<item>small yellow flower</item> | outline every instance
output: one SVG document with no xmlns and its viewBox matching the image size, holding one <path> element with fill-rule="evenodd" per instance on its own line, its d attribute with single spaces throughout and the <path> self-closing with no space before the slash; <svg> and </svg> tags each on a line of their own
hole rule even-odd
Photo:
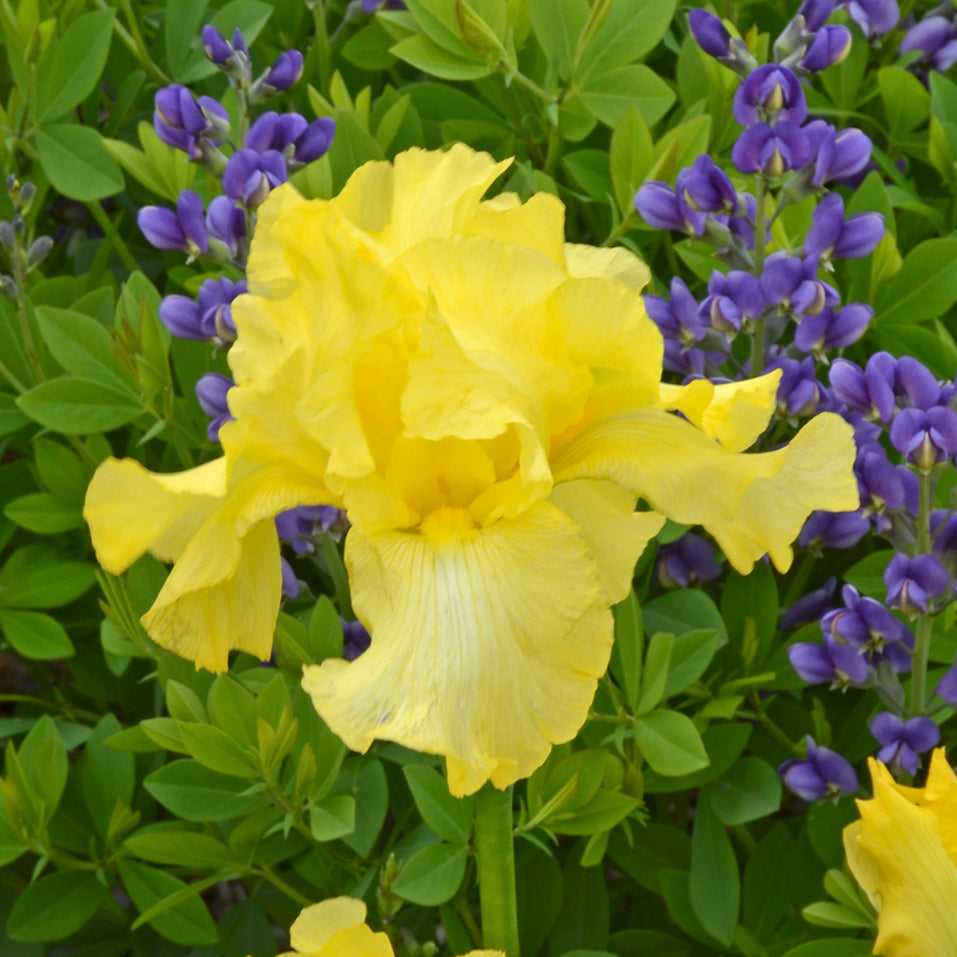
<svg viewBox="0 0 957 957">
<path fill-rule="evenodd" d="M 360 168 L 333 201 L 306 201 L 289 185 L 278 188 L 262 206 L 249 263 L 249 294 L 235 300 L 232 311 L 239 336 L 228 357 L 236 383 L 227 400 L 235 420 L 221 429 L 225 458 L 179 475 L 153 475 L 131 460 L 105 462 L 90 484 L 85 511 L 99 559 L 108 572 L 120 573 L 145 551 L 176 564 L 143 624 L 156 641 L 207 668 L 222 670 L 233 647 L 268 658 L 280 596 L 279 550 L 272 516 L 295 505 L 328 504 L 346 508 L 351 526 L 345 552 L 355 610 L 372 635 L 372 647 L 356 661 L 332 660 L 306 670 L 304 685 L 325 721 L 353 749 L 364 752 L 376 737 L 447 757 L 450 790 L 458 795 L 524 778 L 543 762 L 552 744 L 570 740 L 581 727 L 613 645 L 611 606 L 627 596 L 637 558 L 668 517 L 709 529 L 734 567 L 745 573 L 766 552 L 780 570 L 791 564 L 791 544 L 812 509 L 847 510 L 857 507 L 852 428 L 832 413 L 815 417 L 785 449 L 742 455 L 768 425 L 780 373 L 719 387 L 702 380 L 680 388 L 661 384 L 663 340 L 642 306 L 646 266 L 626 249 L 601 249 L 564 243 L 564 207 L 554 195 L 481 197 L 508 165 L 459 144 L 446 152 L 414 150 Z M 651 510 L 634 512 L 638 495 Z"/>
<path fill-rule="evenodd" d="M 339 897 L 308 906 L 300 914 L 290 929 L 290 942 L 293 950 L 279 957 L 394 957 L 393 949 L 386 934 L 373 932 L 365 923 L 366 906 L 363 901 L 347 897 Z M 465 957 L 504 957 L 499 951 L 472 951 Z"/>
<path fill-rule="evenodd" d="M 843 836 L 848 866 L 878 912 L 878 934 L 873 953 L 891 957 L 954 957 L 957 953 L 957 779 L 942 749 L 934 750 L 924 789 L 898 785 L 884 765 L 870 758 L 869 762 L 874 798 L 856 801 L 862 818 L 846 827 Z"/>
</svg>

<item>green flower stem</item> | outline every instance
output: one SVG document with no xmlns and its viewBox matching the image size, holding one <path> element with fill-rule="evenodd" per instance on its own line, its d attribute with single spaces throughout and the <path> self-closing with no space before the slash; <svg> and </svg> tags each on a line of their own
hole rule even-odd
<svg viewBox="0 0 957 957">
<path fill-rule="evenodd" d="M 764 263 L 766 248 L 766 225 L 767 185 L 764 176 L 759 173 L 756 178 L 756 195 L 754 267 L 754 275 L 760 277 Z M 754 321 L 752 338 L 750 374 L 752 377 L 760 375 L 764 370 L 765 360 L 764 351 L 765 347 L 764 320 L 763 315 Z"/>
<path fill-rule="evenodd" d="M 355 616 L 352 607 L 347 573 L 335 538 L 328 532 L 323 532 L 317 537 L 321 553 L 326 563 L 327 569 L 332 579 L 335 602 L 342 617 L 351 621 Z"/>
<path fill-rule="evenodd" d="M 516 895 L 511 786 L 501 792 L 488 783 L 475 795 L 475 826 L 482 927 L 484 948 L 504 951 L 506 957 L 520 957 Z"/>
<path fill-rule="evenodd" d="M 926 681 L 933 624 L 933 616 L 929 611 L 919 615 L 915 632 L 915 642 L 913 655 L 910 712 L 911 716 L 923 715 L 926 704 Z M 917 537 L 916 546 L 917 555 L 930 552 L 931 547 L 930 524 L 930 516 L 933 493 L 933 480 L 929 471 L 920 474 L 919 495 L 919 507 L 916 530 Z"/>
</svg>

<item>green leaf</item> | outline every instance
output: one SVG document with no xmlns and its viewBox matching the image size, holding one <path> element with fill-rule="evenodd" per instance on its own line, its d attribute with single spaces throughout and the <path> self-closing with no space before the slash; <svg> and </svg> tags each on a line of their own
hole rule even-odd
<svg viewBox="0 0 957 957">
<path fill-rule="evenodd" d="M 738 867 L 732 846 L 724 827 L 707 800 L 698 801 L 692 836 L 690 879 L 690 894 L 692 907 L 696 916 L 707 932 L 726 945 L 730 944 L 737 920 L 740 898 L 740 883 Z"/>
<path fill-rule="evenodd" d="M 164 825 L 145 828 L 127 837 L 123 845 L 136 856 L 154 863 L 200 870 L 221 869 L 235 864 L 234 857 L 229 847 L 219 840 L 207 834 Z"/>
<path fill-rule="evenodd" d="M 418 850 L 402 865 L 392 889 L 397 896 L 421 906 L 436 906 L 452 898 L 457 891 L 464 877 L 469 850 L 465 846 L 448 844 L 429 845 Z"/>
<path fill-rule="evenodd" d="M 131 806 L 136 780 L 134 759 L 131 753 L 125 753 L 110 746 L 105 740 L 121 730 L 120 722 L 110 713 L 102 718 L 85 744 L 80 767 L 80 780 L 84 801 L 100 837 L 106 838 L 112 816 L 118 804 L 127 807 Z"/>
<path fill-rule="evenodd" d="M 686 775 L 667 777 L 650 770 L 645 773 L 645 793 L 661 793 L 684 790 L 700 786 L 725 774 L 740 756 L 749 740 L 751 728 L 743 724 L 727 723 L 729 724 L 710 724 L 701 735 L 710 761 L 706 768 Z"/>
<path fill-rule="evenodd" d="M 878 70 L 877 79 L 887 123 L 887 130 L 894 138 L 914 130 L 927 120 L 930 113 L 930 97 L 926 88 L 912 72 L 896 65 L 889 65 Z"/>
<path fill-rule="evenodd" d="M 108 8 L 84 14 L 76 18 L 62 36 L 53 41 L 46 54 L 38 74 L 37 93 L 37 119 L 40 123 L 61 117 L 83 101 L 96 87 L 107 61 L 113 28 L 114 10 Z"/>
<path fill-rule="evenodd" d="M 316 841 L 331 841 L 353 833 L 356 825 L 356 800 L 350 795 L 339 795 L 326 798 L 310 808 L 310 828 Z"/>
<path fill-rule="evenodd" d="M 389 52 L 394 56 L 431 75 L 448 80 L 471 80 L 483 78 L 492 73 L 492 66 L 483 59 L 466 52 L 467 48 L 463 47 L 463 53 L 453 53 L 426 36 L 420 35 L 403 39 L 391 47 Z"/>
<path fill-rule="evenodd" d="M 807 922 L 818 926 L 848 929 L 873 927 L 873 921 L 863 916 L 859 912 L 837 903 L 830 901 L 814 902 L 801 910 L 802 916 Z"/>
<path fill-rule="evenodd" d="M 122 173 L 116 162 L 103 145 L 99 133 L 91 127 L 69 124 L 44 126 L 34 133 L 38 158 L 53 187 L 67 197 L 84 202 L 95 201 L 122 191 L 125 185 Z"/>
<path fill-rule="evenodd" d="M 229 674 L 218 675 L 207 694 L 207 708 L 210 720 L 240 744 L 253 745 L 257 740 L 257 724 L 254 698 L 246 688 Z"/>
<path fill-rule="evenodd" d="M 368 161 L 384 159 L 384 153 L 376 141 L 361 124 L 353 111 L 339 110 L 336 115 L 336 135 L 331 148 L 327 155 L 332 169 L 335 190 L 341 189 L 354 170 Z"/>
<path fill-rule="evenodd" d="M 18 549 L 8 560 L 0 573 L 0 607 L 9 607 L 35 609 L 46 609 L 68 604 L 88 590 L 95 582 L 95 567 L 87 563 L 76 561 L 60 561 L 56 551 L 43 545 L 29 545 Z"/>
<path fill-rule="evenodd" d="M 627 598 L 614 607 L 614 617 L 615 621 L 614 642 L 610 666 L 614 677 L 625 693 L 627 702 L 633 707 L 636 703 L 641 682 L 643 647 L 643 624 L 641 608 L 633 589 Z"/>
<path fill-rule="evenodd" d="M 68 765 L 66 747 L 57 727 L 50 717 L 46 715 L 39 719 L 21 743 L 17 756 L 27 786 L 42 804 L 41 828 L 51 819 L 61 800 L 67 779 Z"/>
<path fill-rule="evenodd" d="M 548 953 L 553 954 L 563 954 L 567 951 L 578 948 L 591 948 L 601 951 L 605 950 L 609 937 L 610 909 L 607 884 L 601 868 L 579 866 L 576 854 L 568 860 L 563 872 L 564 886 L 561 911 L 549 938 Z"/>
<path fill-rule="evenodd" d="M 775 813 L 780 808 L 781 792 L 781 783 L 775 770 L 759 758 L 747 756 L 740 759 L 724 777 L 707 785 L 705 789 L 715 812 L 726 826 L 737 826 Z"/>
<path fill-rule="evenodd" d="M 223 821 L 244 816 L 269 805 L 269 799 L 262 793 L 243 794 L 246 784 L 236 778 L 211 771 L 196 761 L 187 759 L 174 761 L 160 768 L 145 779 L 144 786 L 153 797 L 176 815 L 186 820 L 198 822 Z"/>
<path fill-rule="evenodd" d="M 29 660 L 54 660 L 71 657 L 75 654 L 75 649 L 66 631 L 54 618 L 40 612 L 17 610 L 2 610 L 0 614 L 0 631 L 9 643 L 20 655 Z"/>
<path fill-rule="evenodd" d="M 759 666 L 763 663 L 769 650 L 777 625 L 779 613 L 776 575 L 768 565 L 757 564 L 747 577 L 736 572 L 729 574 L 722 590 L 721 607 L 723 618 L 729 634 L 741 647 L 744 660 L 750 665 L 755 664 Z M 755 637 L 749 646 L 750 635 Z"/>
<path fill-rule="evenodd" d="M 33 444 L 37 471 L 43 485 L 52 493 L 65 501 L 82 504 L 92 472 L 88 465 L 80 460 L 76 453 L 61 443 L 48 438 L 36 438 Z"/>
<path fill-rule="evenodd" d="M 175 943 L 187 946 L 217 943 L 219 938 L 214 924 L 202 900 L 198 897 L 199 885 L 189 885 L 167 873 L 143 864 L 126 859 L 119 859 L 118 866 L 124 887 L 138 910 L 144 914 L 155 908 L 160 902 L 188 889 L 194 893 L 170 908 L 157 913 L 147 921 L 158 933 Z"/>
<path fill-rule="evenodd" d="M 113 338 L 108 330 L 99 322 L 74 310 L 56 308 L 49 306 L 38 306 L 35 311 L 41 334 L 54 357 L 67 373 L 103 382 L 114 387 L 127 390 L 135 398 L 131 383 L 115 355 Z"/>
<path fill-rule="evenodd" d="M 875 322 L 878 328 L 883 324 L 913 324 L 939 317 L 957 301 L 957 239 L 935 238 L 920 243 L 907 254 L 899 272 L 881 286 L 875 304 Z"/>
<path fill-rule="evenodd" d="M 865 940 L 857 940 L 844 937 L 836 937 L 807 942 L 787 951 L 782 957 L 865 957 L 872 953 L 872 942 Z"/>
<path fill-rule="evenodd" d="M 15 396 L 0 391 L 0 436 L 7 435 L 20 429 L 30 421 L 24 413 L 15 406 Z"/>
<path fill-rule="evenodd" d="M 410 764 L 403 767 L 403 772 L 417 807 L 424 821 L 436 835 L 450 842 L 461 844 L 467 842 L 471 833 L 473 816 L 473 801 L 471 797 L 457 798 L 451 796 L 444 777 L 430 766 Z"/>
<path fill-rule="evenodd" d="M 10 502 L 3 510 L 6 517 L 21 527 L 40 534 L 56 534 L 82 527 L 84 522 L 80 505 L 72 505 L 49 493 L 41 492 L 20 497 Z"/>
<path fill-rule="evenodd" d="M 108 900 L 108 893 L 92 872 L 71 870 L 51 874 L 41 877 L 18 895 L 7 920 L 7 934 L 14 940 L 24 942 L 48 942 L 62 940 L 82 928 L 92 917 L 98 908 Z"/>
<path fill-rule="evenodd" d="M 179 730 L 182 741 L 189 754 L 205 767 L 222 774 L 243 778 L 254 778 L 260 775 L 259 763 L 249 749 L 224 730 L 207 724 L 180 721 Z"/>
<path fill-rule="evenodd" d="M 577 97 L 599 121 L 613 128 L 619 124 L 627 111 L 632 107 L 637 107 L 646 125 L 650 127 L 665 115 L 675 100 L 675 92 L 653 71 L 645 65 L 629 65 L 594 73 L 579 87 Z"/>
<path fill-rule="evenodd" d="M 110 430 L 130 422 L 144 412 L 138 398 L 128 391 L 93 379 L 67 376 L 42 382 L 18 398 L 17 403 L 32 419 L 45 427 L 67 435 L 88 434 Z"/>
<path fill-rule="evenodd" d="M 571 72 L 571 67 L 579 36 L 588 18 L 589 7 L 587 0 L 530 0 L 529 11 L 533 30 L 545 56 L 546 61 L 560 79 L 567 80 Z"/>
<path fill-rule="evenodd" d="M 638 188 L 644 180 L 652 162 L 653 143 L 650 131 L 637 106 L 629 106 L 612 133 L 609 154 L 610 171 L 617 201 L 621 212 L 626 215 L 633 210 L 633 200 Z"/>
<path fill-rule="evenodd" d="M 702 591 L 691 589 L 681 589 L 670 592 L 645 604 L 642 609 L 646 632 L 669 632 L 677 636 L 696 629 L 715 629 L 724 640 L 722 644 L 727 640 L 727 633 L 722 615 L 711 599 Z"/>
<path fill-rule="evenodd" d="M 164 37 L 166 57 L 170 72 L 174 78 L 178 78 L 186 66 L 192 49 L 197 45 L 197 38 L 207 4 L 206 0 L 167 0 L 165 9 L 164 24 Z"/>
<path fill-rule="evenodd" d="M 665 633 L 655 633 L 649 642 L 642 673 L 641 691 L 635 710 L 637 714 L 644 714 L 652 710 L 662 699 L 668 677 L 671 656 L 674 643 L 674 635 Z"/>
<path fill-rule="evenodd" d="M 637 799 L 625 794 L 601 788 L 587 804 L 568 814 L 562 814 L 548 818 L 548 827 L 556 833 L 572 835 L 593 835 L 608 831 L 630 814 L 640 803 Z"/>
<path fill-rule="evenodd" d="M 635 719 L 632 733 L 644 757 L 652 769 L 662 775 L 673 776 L 688 774 L 708 766 L 709 760 L 700 736 L 692 721 L 687 716 L 675 711 L 664 710 L 652 712 Z"/>
<path fill-rule="evenodd" d="M 576 182 L 592 198 L 603 203 L 612 190 L 609 174 L 607 153 L 602 150 L 587 149 L 566 154 L 563 158 L 562 163 Z"/>
<path fill-rule="evenodd" d="M 388 784 L 385 772 L 381 762 L 374 760 L 364 766 L 355 778 L 350 790 L 356 801 L 356 827 L 353 833 L 343 838 L 344 842 L 358 854 L 364 857 L 369 854 L 383 826 L 389 805 Z"/>
<path fill-rule="evenodd" d="M 652 50 L 665 35 L 673 19 L 677 0 L 628 0 L 628 3 L 617 2 L 611 4 L 611 10 L 606 19 L 588 44 L 582 55 L 576 76 L 580 81 L 598 72 L 607 72 L 616 67 L 632 63 Z"/>
<path fill-rule="evenodd" d="M 675 638 L 671 654 L 669 671 L 663 695 L 667 698 L 685 689 L 703 675 L 715 654 L 725 643 L 715 629 L 695 629 Z"/>
</svg>

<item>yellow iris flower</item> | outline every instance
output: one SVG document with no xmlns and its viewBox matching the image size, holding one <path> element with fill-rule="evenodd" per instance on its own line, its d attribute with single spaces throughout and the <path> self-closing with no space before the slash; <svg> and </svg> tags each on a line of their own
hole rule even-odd
<svg viewBox="0 0 957 957">
<path fill-rule="evenodd" d="M 394 951 L 386 934 L 373 932 L 365 923 L 366 906 L 363 901 L 347 897 L 338 897 L 306 907 L 300 914 L 290 929 L 290 941 L 293 951 L 284 953 L 279 957 L 394 957 Z M 504 957 L 500 951 L 480 950 L 471 952 L 467 957 Z"/>
<path fill-rule="evenodd" d="M 914 788 L 898 784 L 884 765 L 870 758 L 869 762 L 874 798 L 856 801 L 862 818 L 846 827 L 843 834 L 846 857 L 852 873 L 878 911 L 878 933 L 873 952 L 888 957 L 954 957 L 957 953 L 957 779 L 941 747 L 933 752 L 925 788 Z"/>
<path fill-rule="evenodd" d="M 533 772 L 554 743 L 571 740 L 582 724 L 613 645 L 610 606 L 627 596 L 636 559 L 666 519 L 706 526 L 736 569 L 746 573 L 765 552 L 780 570 L 790 566 L 792 542 L 812 509 L 850 510 L 857 506 L 852 429 L 833 413 L 816 416 L 787 447 L 760 454 L 740 454 L 766 429 L 780 373 L 726 386 L 700 381 L 681 387 L 661 384 L 663 339 L 641 304 L 648 269 L 631 252 L 564 243 L 563 204 L 553 195 L 481 197 L 509 164 L 457 144 L 446 152 L 415 149 L 359 168 L 336 199 L 307 201 L 290 185 L 278 187 L 262 206 L 249 263 L 249 293 L 232 304 L 238 337 L 228 356 L 235 382 L 227 400 L 235 420 L 221 428 L 225 457 L 176 476 L 149 473 L 133 460 L 106 461 L 91 482 L 84 510 L 102 566 L 118 575 L 145 551 L 176 564 L 143 625 L 157 642 L 209 669 L 222 670 L 233 647 L 268 658 L 280 596 L 279 549 L 272 516 L 305 503 L 345 507 L 350 523 L 345 555 L 356 613 L 372 634 L 372 647 L 354 662 L 332 660 L 306 670 L 304 685 L 325 721 L 354 750 L 365 751 L 376 737 L 447 757 L 450 789 L 460 796 L 490 780 L 500 788 Z M 638 495 L 652 510 L 635 513 Z"/>
</svg>

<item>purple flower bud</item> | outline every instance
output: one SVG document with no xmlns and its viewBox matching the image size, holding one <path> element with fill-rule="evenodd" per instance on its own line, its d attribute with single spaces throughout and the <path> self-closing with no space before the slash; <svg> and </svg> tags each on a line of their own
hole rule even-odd
<svg viewBox="0 0 957 957">
<path fill-rule="evenodd" d="M 805 18 L 805 28 L 808 33 L 814 33 L 821 28 L 833 12 L 835 5 L 834 0 L 803 0 L 797 12 Z"/>
<path fill-rule="evenodd" d="M 764 64 L 749 74 L 736 92 L 733 105 L 734 117 L 744 127 L 766 122 L 774 124 L 785 121 L 795 125 L 801 124 L 807 118 L 807 104 L 799 80 L 791 70 L 776 64 Z"/>
<path fill-rule="evenodd" d="M 229 343 L 236 339 L 236 331 L 231 314 L 231 303 L 237 296 L 246 292 L 247 288 L 245 281 L 234 282 L 226 277 L 218 279 L 210 279 L 205 281 L 200 288 L 197 298 L 201 316 L 201 326 L 205 338 L 217 345 Z"/>
<path fill-rule="evenodd" d="M 805 255 L 824 261 L 841 258 L 860 258 L 870 254 L 882 238 L 885 232 L 883 215 L 876 213 L 864 213 L 853 216 L 845 220 L 843 199 L 836 193 L 829 193 L 820 202 L 812 215 L 812 224 L 805 241 Z"/>
<path fill-rule="evenodd" d="M 161 320 L 172 335 L 180 338 L 194 340 L 203 340 L 207 338 L 201 326 L 201 311 L 199 305 L 191 298 L 181 295 L 168 295 L 161 301 L 158 312 Z"/>
<path fill-rule="evenodd" d="M 724 332 L 737 332 L 750 327 L 752 321 L 762 315 L 768 304 L 757 279 L 750 273 L 737 270 L 733 270 L 726 275 L 714 270 L 709 281 L 708 289 L 710 294 L 702 304 L 701 313 L 707 317 L 714 328 Z"/>
<path fill-rule="evenodd" d="M 219 373 L 209 372 L 202 375 L 195 385 L 195 393 L 200 406 L 205 413 L 213 418 L 207 427 L 207 437 L 214 442 L 218 441 L 220 429 L 224 423 L 233 419 L 227 403 L 227 393 L 235 384 L 231 379 Z"/>
<path fill-rule="evenodd" d="M 710 541 L 692 533 L 687 533 L 676 541 L 662 546 L 658 556 L 658 579 L 667 587 L 687 588 L 693 582 L 714 580 L 722 574 L 722 568 L 716 559 L 715 547 Z"/>
<path fill-rule="evenodd" d="M 787 630 L 820 619 L 833 599 L 837 579 L 832 576 L 821 587 L 803 595 L 785 610 L 783 608 L 779 623 L 780 630 Z"/>
<path fill-rule="evenodd" d="M 809 161 L 813 163 L 811 181 L 814 186 L 820 187 L 827 182 L 847 179 L 862 171 L 870 162 L 872 147 L 871 141 L 862 131 L 851 127 L 838 131 L 832 126 L 821 120 L 814 120 L 802 127 L 809 144 Z"/>
<path fill-rule="evenodd" d="M 880 712 L 872 720 L 868 728 L 877 741 L 883 746 L 877 754 L 877 758 L 897 771 L 902 769 L 913 775 L 918 769 L 918 754 L 928 751 L 940 742 L 940 728 L 928 717 L 920 716 L 904 721 L 897 715 L 887 712 Z"/>
<path fill-rule="evenodd" d="M 852 409 L 872 419 L 887 423 L 895 413 L 894 388 L 897 361 L 887 352 L 878 352 L 869 358 L 865 371 L 850 361 L 840 359 L 834 362 L 829 371 L 829 381 L 836 398 Z"/>
<path fill-rule="evenodd" d="M 895 392 L 898 397 L 906 397 L 912 406 L 927 411 L 941 402 L 941 385 L 935 377 L 925 366 L 912 356 L 903 356 L 897 362 L 895 384 Z"/>
<path fill-rule="evenodd" d="M 867 679 L 870 670 L 864 657 L 856 650 L 835 640 L 830 636 L 825 636 L 823 645 L 801 642 L 788 646 L 787 652 L 792 668 L 808 684 L 829 684 L 833 690 L 842 690 L 853 684 L 863 684 Z"/>
<path fill-rule="evenodd" d="M 855 465 L 855 470 L 858 480 L 862 508 L 869 512 L 881 513 L 901 508 L 905 503 L 906 494 L 902 471 L 909 475 L 909 470 L 903 470 L 889 461 L 882 447 L 877 445 L 874 451 L 868 450 L 859 455 Z"/>
<path fill-rule="evenodd" d="M 953 707 L 957 705 L 957 665 L 953 665 L 945 673 L 938 684 L 936 690 L 936 694 L 943 700 Z"/>
<path fill-rule="evenodd" d="M 851 586 L 847 585 L 842 590 L 842 597 L 846 607 L 827 612 L 821 619 L 821 628 L 824 635 L 833 637 L 837 642 L 846 644 L 860 652 L 873 664 L 887 659 L 897 671 L 906 671 L 910 665 L 908 649 L 914 643 L 911 634 L 891 613 L 883 604 L 869 597 L 863 597 Z"/>
<path fill-rule="evenodd" d="M 738 205 L 738 197 L 728 176 L 707 154 L 697 158 L 691 168 L 683 169 L 678 175 L 676 182 L 676 192 L 680 201 L 684 201 L 695 212 L 714 212 L 726 214 L 736 210 Z"/>
<path fill-rule="evenodd" d="M 732 148 L 732 160 L 737 169 L 744 173 L 760 172 L 770 178 L 777 178 L 787 171 L 801 167 L 808 161 L 810 154 L 809 140 L 803 129 L 794 123 L 783 121 L 772 127 L 765 123 L 758 123 L 745 129 Z"/>
<path fill-rule="evenodd" d="M 295 165 L 305 165 L 323 156 L 331 146 L 335 135 L 336 125 L 334 120 L 329 117 L 322 117 L 309 124 L 295 139 L 292 160 Z"/>
<path fill-rule="evenodd" d="M 371 643 L 371 637 L 362 623 L 358 621 L 347 622 L 342 619 L 343 633 L 343 658 L 348 661 L 353 661 L 369 648 Z"/>
<path fill-rule="evenodd" d="M 266 95 L 270 95 L 287 90 L 297 83 L 302 75 L 304 63 L 303 55 L 296 49 L 283 51 L 264 76 L 262 83 L 262 88 Z"/>
<path fill-rule="evenodd" d="M 908 30 L 901 42 L 898 51 L 899 56 L 911 51 L 920 51 L 922 55 L 919 62 L 926 68 L 944 72 L 957 62 L 957 31 L 951 21 L 941 16 L 928 16 Z"/>
<path fill-rule="evenodd" d="M 819 72 L 844 60 L 850 52 L 852 41 L 851 32 L 846 27 L 839 25 L 826 26 L 817 33 L 807 50 L 799 65 L 809 72 Z"/>
<path fill-rule="evenodd" d="M 208 24 L 202 28 L 201 34 L 204 50 L 207 56 L 212 62 L 221 67 L 225 67 L 233 52 L 232 48 L 219 31 L 212 24 Z"/>
<path fill-rule="evenodd" d="M 217 196 L 211 201 L 207 210 L 205 222 L 209 235 L 225 244 L 231 257 L 235 259 L 239 254 L 241 245 L 246 236 L 246 225 L 245 214 L 235 201 L 226 196 Z"/>
<path fill-rule="evenodd" d="M 182 190 L 178 200 L 176 213 L 162 207 L 150 206 L 144 207 L 139 211 L 137 219 L 139 227 L 149 242 L 155 247 L 161 249 L 177 249 L 188 253 L 192 258 L 208 250 L 208 236 L 205 226 L 202 200 L 193 190 Z"/>
<path fill-rule="evenodd" d="M 281 592 L 282 596 L 290 600 L 296 600 L 299 596 L 302 590 L 302 586 L 289 562 L 283 557 L 280 558 L 281 581 Z"/>
<path fill-rule="evenodd" d="M 910 461 L 923 471 L 929 471 L 934 465 L 951 457 L 957 452 L 957 413 L 946 407 L 936 406 L 927 410 L 908 408 L 899 412 L 891 425 L 890 438 L 894 447 Z"/>
<path fill-rule="evenodd" d="M 899 608 L 902 613 L 911 617 L 927 612 L 929 599 L 936 597 L 949 588 L 950 576 L 947 570 L 935 556 L 927 554 L 910 557 L 897 553 L 885 569 L 884 580 L 888 590 L 887 597 L 887 605 Z"/>
<path fill-rule="evenodd" d="M 690 32 L 703 51 L 716 58 L 728 58 L 732 56 L 730 45 L 730 34 L 719 17 L 701 8 L 697 8 L 690 11 L 688 18 Z"/>
<path fill-rule="evenodd" d="M 868 38 L 873 38 L 887 33 L 897 25 L 900 18 L 900 11 L 896 0 L 850 0 L 846 4 L 846 9 L 850 17 Z"/>
<path fill-rule="evenodd" d="M 699 236 L 703 233 L 706 214 L 696 212 L 692 221 L 688 221 L 679 205 L 676 191 L 662 181 L 647 181 L 640 187 L 635 197 L 634 203 L 637 211 L 648 224 L 656 228 L 688 233 L 693 236 Z"/>
<path fill-rule="evenodd" d="M 941 561 L 952 575 L 957 571 L 957 515 L 944 509 L 938 509 L 931 513 L 930 528 L 933 542 L 932 547 L 933 554 Z"/>
<path fill-rule="evenodd" d="M 800 350 L 822 357 L 827 351 L 848 346 L 859 340 L 873 317 L 874 311 L 872 307 L 859 303 L 851 303 L 835 312 L 831 307 L 827 307 L 816 315 L 807 315 L 802 318 L 795 332 L 794 343 Z"/>
<path fill-rule="evenodd" d="M 811 514 L 802 529 L 797 540 L 798 544 L 809 548 L 816 552 L 824 548 L 846 549 L 855 546 L 870 530 L 870 523 L 859 511 L 851 512 L 835 513 L 823 511 L 816 511 Z"/>
<path fill-rule="evenodd" d="M 664 337 L 681 343 L 686 349 L 698 342 L 704 337 L 706 330 L 699 316 L 699 306 L 697 301 L 680 278 L 676 277 L 671 280 L 670 291 L 671 297 L 670 301 L 651 294 L 645 294 L 644 301 L 649 315 L 658 326 Z"/>
<path fill-rule="evenodd" d="M 159 89 L 154 98 L 154 128 L 160 139 L 168 144 L 186 152 L 193 161 L 201 160 L 203 155 L 197 139 L 205 135 L 221 141 L 229 133 L 229 115 L 222 105 L 210 97 L 204 96 L 196 101 L 188 89 L 181 85 L 175 84 Z"/>
<path fill-rule="evenodd" d="M 853 793 L 858 790 L 859 784 L 856 773 L 850 763 L 840 755 L 829 749 L 817 746 L 811 737 L 806 736 L 807 760 L 796 759 L 785 762 L 778 768 L 778 773 L 787 788 L 805 800 L 812 801 L 828 796 L 836 796 L 843 792 Z"/>
<path fill-rule="evenodd" d="M 801 361 L 784 357 L 773 359 L 768 365 L 768 371 L 775 368 L 783 369 L 777 393 L 777 405 L 782 414 L 789 417 L 808 417 L 816 414 L 824 396 L 823 391 L 817 379 L 814 361 L 811 357 Z"/>
<path fill-rule="evenodd" d="M 247 207 L 254 208 L 262 202 L 273 188 L 286 181 L 287 173 L 285 161 L 281 153 L 271 149 L 262 154 L 248 148 L 243 148 L 235 153 L 229 160 L 223 176 L 223 188 L 227 196 L 236 199 L 241 199 Z"/>
</svg>

